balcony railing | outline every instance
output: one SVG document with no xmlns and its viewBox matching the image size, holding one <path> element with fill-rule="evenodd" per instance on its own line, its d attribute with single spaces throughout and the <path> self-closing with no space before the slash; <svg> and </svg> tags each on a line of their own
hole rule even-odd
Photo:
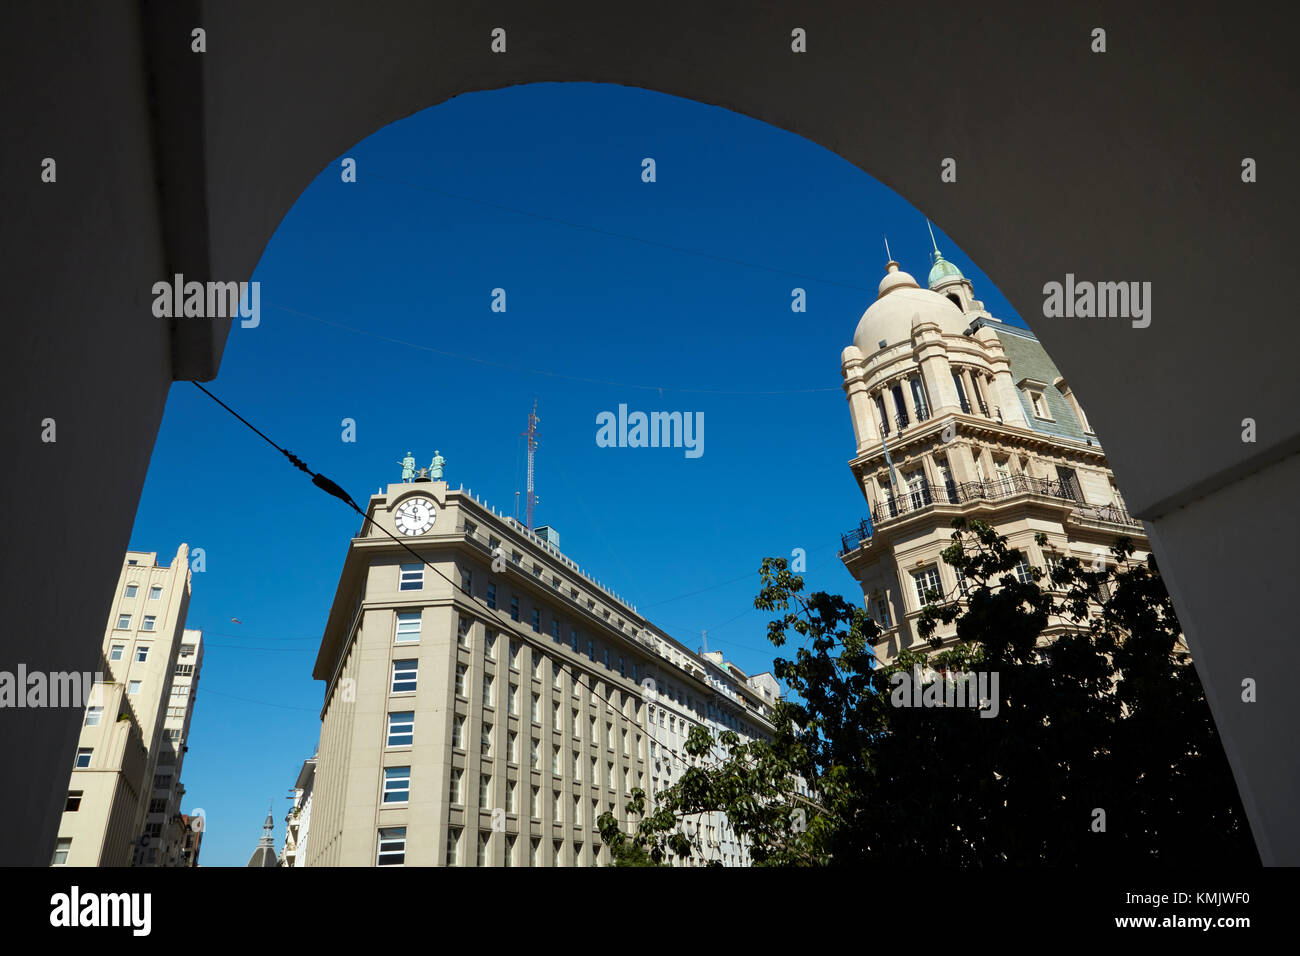
<svg viewBox="0 0 1300 956">
<path fill-rule="evenodd" d="M 1009 475 L 990 481 L 975 481 L 963 483 L 948 482 L 940 486 L 931 486 L 927 480 L 900 495 L 887 497 L 855 528 L 841 535 L 842 555 L 858 549 L 870 541 L 875 527 L 895 519 L 927 508 L 935 504 L 958 505 L 973 502 L 989 502 L 1007 499 L 1023 494 L 1033 494 L 1075 503 L 1073 514 L 1079 518 L 1139 528 L 1142 524 L 1117 505 L 1089 506 L 1080 502 L 1070 482 L 1019 475 Z"/>
</svg>

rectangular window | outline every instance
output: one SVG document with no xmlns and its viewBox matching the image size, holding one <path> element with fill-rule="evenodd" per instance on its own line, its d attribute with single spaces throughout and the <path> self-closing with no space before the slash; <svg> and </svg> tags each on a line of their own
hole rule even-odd
<svg viewBox="0 0 1300 956">
<path fill-rule="evenodd" d="M 446 865 L 450 867 L 459 865 L 459 847 L 461 832 L 461 828 L 451 827 L 448 829 Z"/>
<path fill-rule="evenodd" d="M 557 690 L 561 690 L 561 677 L 562 669 L 560 663 L 553 663 L 552 668 L 552 679 L 553 688 Z"/>
<path fill-rule="evenodd" d="M 462 616 L 458 618 L 458 643 L 461 647 L 468 648 L 471 646 L 470 633 L 472 621 L 469 618 Z"/>
<path fill-rule="evenodd" d="M 588 656 L 590 660 L 594 662 L 596 660 L 595 649 L 595 644 L 593 640 L 588 640 Z"/>
<path fill-rule="evenodd" d="M 462 590 L 468 594 L 472 594 L 472 570 L 466 569 L 461 569 L 461 582 Z"/>
<path fill-rule="evenodd" d="M 577 708 L 571 710 L 571 719 L 572 734 L 575 739 L 580 739 L 580 712 Z"/>
<path fill-rule="evenodd" d="M 508 814 L 513 814 L 517 813 L 517 792 L 518 786 L 516 781 L 510 781 L 508 786 L 507 793 L 506 810 Z"/>
<path fill-rule="evenodd" d="M 141 629 L 145 631 L 151 631 L 155 630 L 156 617 L 152 615 L 145 615 Z"/>
<path fill-rule="evenodd" d="M 554 745 L 553 749 L 552 772 L 554 776 L 561 776 L 561 747 L 558 745 Z"/>
<path fill-rule="evenodd" d="M 553 860 L 553 866 L 557 867 L 561 865 L 563 850 L 563 841 L 555 840 L 553 844 L 554 855 Z"/>
<path fill-rule="evenodd" d="M 485 658 L 489 660 L 496 660 L 496 632 L 490 630 L 485 632 L 484 644 L 485 650 Z"/>
<path fill-rule="evenodd" d="M 553 822 L 558 823 L 562 822 L 562 794 L 559 792 L 553 792 Z"/>
<path fill-rule="evenodd" d="M 504 862 L 503 865 L 507 867 L 512 867 L 516 865 L 515 855 L 517 838 L 514 834 L 505 834 Z"/>
<path fill-rule="evenodd" d="M 913 574 L 918 606 L 926 606 L 930 599 L 926 594 L 931 591 L 940 592 L 940 583 L 937 568 L 931 566 Z"/>
<path fill-rule="evenodd" d="M 576 629 L 571 629 L 571 643 L 572 649 L 576 654 L 579 649 L 579 638 Z"/>
<path fill-rule="evenodd" d="M 486 809 L 490 807 L 491 799 L 491 775 L 485 774 L 480 774 L 479 801 L 479 808 Z"/>
<path fill-rule="evenodd" d="M 449 800 L 452 805 L 460 805 L 462 800 L 462 787 L 463 769 L 456 767 L 451 767 L 450 782 Z"/>
<path fill-rule="evenodd" d="M 1022 558 L 1015 567 L 1015 573 L 1020 583 L 1025 584 L 1031 583 L 1033 579 L 1027 560 Z"/>
<path fill-rule="evenodd" d="M 65 865 L 71 848 L 72 838 L 57 838 L 56 847 L 52 861 L 52 865 Z"/>
<path fill-rule="evenodd" d="M 466 688 L 466 683 L 467 667 L 463 664 L 458 664 L 456 668 L 455 685 L 455 691 L 456 695 L 463 698 L 467 697 Z"/>
<path fill-rule="evenodd" d="M 476 865 L 482 867 L 489 865 L 490 835 L 490 831 L 480 831 L 479 835 Z"/>
<path fill-rule="evenodd" d="M 398 693 L 415 691 L 417 687 L 417 679 L 418 661 L 413 659 L 397 660 L 393 661 L 392 674 L 391 693 Z"/>
<path fill-rule="evenodd" d="M 402 564 L 401 572 L 398 576 L 397 587 L 398 591 L 417 591 L 424 586 L 424 564 Z"/>
<path fill-rule="evenodd" d="M 131 617 L 129 614 L 120 614 L 118 619 L 117 626 L 118 629 L 129 629 Z"/>
<path fill-rule="evenodd" d="M 512 640 L 510 646 L 510 667 L 515 670 L 520 670 L 520 657 L 522 646 L 518 641 Z"/>
<path fill-rule="evenodd" d="M 453 729 L 452 746 L 456 749 L 464 749 L 464 733 L 465 717 L 462 715 L 455 715 L 453 722 Z"/>
<path fill-rule="evenodd" d="M 135 695 L 139 693 L 143 682 L 139 680 L 133 680 L 128 683 L 128 695 Z"/>
<path fill-rule="evenodd" d="M 487 604 L 490 609 L 496 609 L 496 584 L 490 582 L 487 587 Z"/>
<path fill-rule="evenodd" d="M 413 738 L 414 712 L 392 712 L 388 716 L 387 747 L 412 746 Z"/>
<path fill-rule="evenodd" d="M 608 648 L 603 648 L 603 663 L 606 669 L 610 669 L 610 652 Z"/>
<path fill-rule="evenodd" d="M 530 767 L 533 769 L 539 769 L 539 747 L 540 743 L 537 738 L 531 738 L 530 747 Z"/>
<path fill-rule="evenodd" d="M 561 639 L 560 632 L 560 624 L 558 620 L 553 618 L 552 621 L 552 630 L 553 640 L 558 643 Z"/>
<path fill-rule="evenodd" d="M 580 828 L 582 821 L 581 815 L 582 807 L 582 799 L 580 795 L 574 793 L 573 798 L 573 825 Z"/>
<path fill-rule="evenodd" d="M 626 671 L 625 667 L 624 658 L 620 656 L 618 659 L 618 669 L 621 677 L 626 677 Z"/>
<path fill-rule="evenodd" d="M 160 600 L 162 593 L 162 586 L 150 586 L 149 595 L 149 600 Z"/>
<path fill-rule="evenodd" d="M 530 843 L 530 866 L 537 867 L 541 865 L 540 860 L 540 838 L 531 838 Z"/>
<path fill-rule="evenodd" d="M 114 662 L 122 660 L 125 648 L 125 645 L 121 644 L 111 645 L 110 651 L 109 660 Z"/>
<path fill-rule="evenodd" d="M 492 738 L 493 724 L 485 722 L 483 725 L 481 735 L 481 756 L 491 757 L 492 752 Z"/>
<path fill-rule="evenodd" d="M 125 591 L 125 598 L 131 599 L 136 597 L 138 592 L 138 586 L 135 584 L 127 584 Z"/>
<path fill-rule="evenodd" d="M 83 791 L 69 791 L 65 805 L 64 812 L 78 812 L 83 795 Z"/>
<path fill-rule="evenodd" d="M 509 684 L 508 699 L 508 711 L 510 715 L 518 716 L 518 704 L 519 688 L 517 684 Z"/>
<path fill-rule="evenodd" d="M 532 612 L 532 630 L 537 633 L 540 633 L 540 610 L 534 608 Z"/>
<path fill-rule="evenodd" d="M 404 864 L 406 841 L 406 827 L 401 827 L 379 828 L 378 835 L 377 866 L 399 866 Z"/>
<path fill-rule="evenodd" d="M 513 621 L 519 621 L 519 601 L 517 596 L 512 595 L 510 609 L 510 616 Z"/>
<path fill-rule="evenodd" d="M 143 662 L 147 661 L 148 655 L 150 650 L 149 646 L 138 646 L 135 658 L 135 662 Z"/>
<path fill-rule="evenodd" d="M 573 777 L 576 782 L 581 782 L 581 754 L 577 751 L 572 752 L 573 768 Z"/>
<path fill-rule="evenodd" d="M 382 798 L 382 803 L 387 804 L 408 802 L 410 789 L 410 766 L 384 768 L 384 786 Z"/>
<path fill-rule="evenodd" d="M 494 707 L 493 691 L 494 689 L 494 679 L 492 675 L 488 674 L 483 677 L 483 706 L 488 707 Z"/>
<path fill-rule="evenodd" d="M 533 693 L 531 698 L 530 717 L 532 723 L 540 725 L 540 694 Z"/>
<path fill-rule="evenodd" d="M 416 642 L 420 639 L 421 625 L 421 611 L 400 612 L 396 615 L 397 621 L 395 643 L 409 643 Z"/>
<path fill-rule="evenodd" d="M 99 726 L 102 720 L 103 706 L 90 706 L 87 709 L 84 721 L 84 726 Z"/>
<path fill-rule="evenodd" d="M 556 700 L 553 704 L 553 730 L 557 731 L 562 731 L 561 704 Z"/>
<path fill-rule="evenodd" d="M 959 592 L 964 595 L 969 594 L 969 584 L 963 571 L 959 568 L 954 567 L 954 574 Z"/>
<path fill-rule="evenodd" d="M 540 819 L 540 788 L 534 785 L 531 789 L 531 806 L 530 811 L 532 819 Z"/>
</svg>

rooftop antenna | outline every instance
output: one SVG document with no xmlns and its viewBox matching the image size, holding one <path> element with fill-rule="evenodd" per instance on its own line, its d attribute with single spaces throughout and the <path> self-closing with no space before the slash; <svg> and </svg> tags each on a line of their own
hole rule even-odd
<svg viewBox="0 0 1300 956">
<path fill-rule="evenodd" d="M 702 630 L 702 654 L 708 654 L 707 641 L 707 630 Z"/>
<path fill-rule="evenodd" d="M 537 400 L 535 396 L 533 407 L 528 419 L 528 428 L 522 435 L 527 437 L 526 514 L 526 527 L 530 532 L 533 528 L 534 510 L 537 499 L 534 482 L 535 472 L 535 452 L 539 444 L 536 427 L 540 420 L 536 414 L 537 406 Z"/>
<path fill-rule="evenodd" d="M 894 260 L 890 251 L 888 244 L 887 236 L 884 237 L 887 253 L 887 258 L 889 262 L 893 262 Z"/>
</svg>

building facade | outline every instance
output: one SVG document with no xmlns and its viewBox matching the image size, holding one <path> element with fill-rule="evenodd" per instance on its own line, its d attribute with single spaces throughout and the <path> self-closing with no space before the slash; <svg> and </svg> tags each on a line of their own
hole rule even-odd
<svg viewBox="0 0 1300 956">
<path fill-rule="evenodd" d="M 168 715 L 179 662 L 193 659 L 182 655 L 184 647 L 198 648 L 201 633 L 183 629 L 192 590 L 187 546 L 183 543 L 169 565 L 158 565 L 156 552 L 127 552 L 104 637 L 100 671 L 105 675 L 84 715 L 57 840 L 53 865 L 98 866 L 163 865 L 169 862 L 166 839 L 184 841 L 179 822 L 179 771 L 189 719 L 188 706 L 179 724 Z M 167 732 L 169 726 L 180 731 L 174 737 Z"/>
<path fill-rule="evenodd" d="M 875 649 L 882 660 L 892 660 L 903 649 L 923 645 L 916 622 L 930 592 L 958 599 L 967 585 L 939 556 L 951 542 L 953 517 L 964 516 L 986 521 L 1027 557 L 1015 571 L 1025 581 L 1034 566 L 1046 571 L 1066 556 L 1113 563 L 1108 550 L 1120 534 L 1133 538 L 1142 558 L 1150 547 L 1141 523 L 1129 516 L 1099 442 L 1076 396 L 1031 332 L 1003 324 L 975 299 L 971 282 L 935 249 L 926 289 L 892 261 L 842 358 L 842 374 L 857 445 L 849 466 L 868 506 L 868 516 L 841 538 L 843 562 L 861 586 L 866 609 L 885 634 Z M 955 623 L 936 635 L 955 640 Z M 1049 542 L 1041 548 L 1033 540 L 1041 531 Z"/>
<path fill-rule="evenodd" d="M 278 865 L 284 867 L 301 867 L 306 865 L 306 853 L 310 831 L 310 821 L 314 790 L 315 771 L 317 758 L 314 756 L 304 761 L 294 786 L 294 805 L 286 815 L 286 825 L 285 840 L 280 852 Z"/>
<path fill-rule="evenodd" d="M 558 549 L 553 529 L 532 531 L 444 481 L 417 479 L 393 485 L 370 498 L 365 525 L 350 544 L 313 673 L 326 684 L 306 862 L 307 866 L 436 865 L 563 866 L 609 864 L 595 820 L 612 811 L 625 831 L 636 824 L 626 808 L 633 787 L 651 791 L 674 781 L 684 767 L 681 746 L 694 722 L 769 735 L 768 714 L 777 689 L 769 674 L 750 680 L 737 670 L 689 651 L 587 575 Z M 741 847 L 718 840 L 716 851 L 731 863 L 744 863 Z M 381 527 L 409 544 L 420 561 L 381 531 Z"/>
</svg>

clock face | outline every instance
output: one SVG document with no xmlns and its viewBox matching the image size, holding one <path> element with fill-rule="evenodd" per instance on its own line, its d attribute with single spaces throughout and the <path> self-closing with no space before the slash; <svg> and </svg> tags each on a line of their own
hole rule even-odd
<svg viewBox="0 0 1300 956">
<path fill-rule="evenodd" d="M 395 524 L 398 531 L 406 535 L 417 535 L 425 533 L 433 526 L 435 519 L 434 503 L 429 499 L 421 497 L 415 497 L 406 500 L 396 509 L 395 518 Z"/>
</svg>

